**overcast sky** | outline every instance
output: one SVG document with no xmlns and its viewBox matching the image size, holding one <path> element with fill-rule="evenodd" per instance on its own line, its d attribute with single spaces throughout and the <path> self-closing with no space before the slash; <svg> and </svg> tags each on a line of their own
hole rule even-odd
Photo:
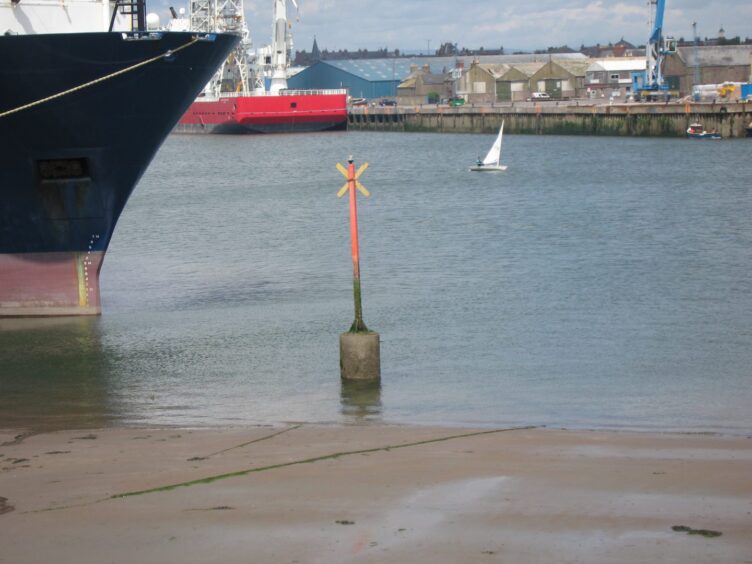
<svg viewBox="0 0 752 564">
<path fill-rule="evenodd" d="M 300 20 L 293 23 L 295 49 L 310 51 L 315 34 L 320 48 L 330 50 L 386 47 L 390 50 L 427 50 L 429 45 L 432 51 L 447 41 L 469 48 L 496 48 L 533 50 L 566 44 L 576 49 L 581 45 L 606 44 L 623 38 L 635 44 L 644 44 L 649 34 L 648 21 L 649 12 L 647 0 L 378 0 L 299 0 Z M 752 37 L 752 0 L 666 0 L 664 35 L 692 38 L 692 22 L 696 21 L 700 37 L 715 37 L 722 25 L 728 37 Z M 273 0 L 244 0 L 246 16 L 255 47 L 267 44 L 271 39 Z M 294 15 L 295 11 L 290 0 L 288 13 Z M 181 6 L 181 0 L 173 0 L 175 8 Z"/>
</svg>

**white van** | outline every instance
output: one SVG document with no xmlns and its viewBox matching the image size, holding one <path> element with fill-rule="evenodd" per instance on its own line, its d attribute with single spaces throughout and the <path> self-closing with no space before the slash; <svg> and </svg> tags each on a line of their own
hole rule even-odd
<svg viewBox="0 0 752 564">
<path fill-rule="evenodd" d="M 551 98 L 549 94 L 545 92 L 533 92 L 531 96 L 530 101 L 541 100 L 550 100 Z"/>
</svg>

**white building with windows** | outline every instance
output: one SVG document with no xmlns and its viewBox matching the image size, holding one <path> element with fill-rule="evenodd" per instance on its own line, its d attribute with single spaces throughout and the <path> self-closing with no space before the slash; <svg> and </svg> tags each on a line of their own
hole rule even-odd
<svg viewBox="0 0 752 564">
<path fill-rule="evenodd" d="M 591 97 L 610 96 L 623 96 L 631 92 L 632 78 L 632 73 L 645 71 L 646 61 L 645 57 L 620 57 L 616 58 L 598 59 L 593 61 L 586 70 L 585 85 Z"/>
</svg>

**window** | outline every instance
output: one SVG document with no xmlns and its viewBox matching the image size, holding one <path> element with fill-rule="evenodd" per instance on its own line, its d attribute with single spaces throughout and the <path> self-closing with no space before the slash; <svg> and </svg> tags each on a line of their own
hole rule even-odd
<svg viewBox="0 0 752 564">
<path fill-rule="evenodd" d="M 51 180 L 85 178 L 89 176 L 87 159 L 83 158 L 61 158 L 59 159 L 50 159 L 37 161 L 37 165 L 39 177 L 42 181 Z"/>
</svg>

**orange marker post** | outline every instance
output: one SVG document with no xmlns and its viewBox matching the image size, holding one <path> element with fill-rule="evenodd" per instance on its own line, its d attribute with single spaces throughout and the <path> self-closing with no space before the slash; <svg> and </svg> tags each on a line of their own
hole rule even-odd
<svg viewBox="0 0 752 564">
<path fill-rule="evenodd" d="M 350 224 L 353 270 L 353 279 L 355 318 L 350 330 L 351 333 L 365 332 L 369 331 L 364 322 L 362 316 L 361 291 L 359 259 L 359 248 L 356 194 L 359 189 L 364 196 L 369 197 L 367 189 L 357 180 L 368 167 L 368 163 L 364 163 L 356 172 L 352 156 L 349 156 L 347 169 L 337 162 L 337 168 L 345 177 L 347 181 L 337 194 L 339 198 L 349 191 Z"/>
</svg>

